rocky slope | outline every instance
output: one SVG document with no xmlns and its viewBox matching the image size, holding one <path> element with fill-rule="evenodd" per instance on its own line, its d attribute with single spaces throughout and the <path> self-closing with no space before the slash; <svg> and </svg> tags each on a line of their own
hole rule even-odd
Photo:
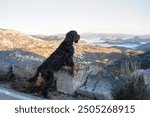
<svg viewBox="0 0 150 117">
<path fill-rule="evenodd" d="M 53 41 L 53 45 L 51 42 L 48 43 L 38 38 L 35 38 L 31 36 L 25 34 L 18 31 L 5 29 L 0 29 L 0 50 L 5 50 L 18 49 L 22 48 L 21 49 L 29 50 L 28 51 L 39 54 L 43 54 L 44 57 L 45 55 L 46 57 L 47 53 L 49 54 L 48 50 L 49 51 L 53 50 L 53 46 L 54 47 L 60 42 Z"/>
<path fill-rule="evenodd" d="M 30 36 L 24 34 L 20 32 L 14 30 L 0 29 L 0 37 L 1 41 L 0 46 L 1 49 L 6 49 L 21 48 L 25 48 L 29 49 L 27 48 L 32 48 L 37 46 L 41 46 L 43 42 L 44 41 L 39 40 L 41 39 L 34 38 Z"/>
</svg>

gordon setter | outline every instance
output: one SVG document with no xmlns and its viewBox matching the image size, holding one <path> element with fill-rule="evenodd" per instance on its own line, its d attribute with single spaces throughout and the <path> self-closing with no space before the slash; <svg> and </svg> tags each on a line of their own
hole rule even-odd
<svg viewBox="0 0 150 117">
<path fill-rule="evenodd" d="M 34 77 L 29 79 L 28 81 L 31 83 L 32 87 L 32 92 L 33 90 L 39 93 L 40 91 L 43 96 L 43 97 L 48 98 L 48 91 L 50 87 L 51 87 L 54 80 L 54 72 L 59 70 L 64 66 L 68 66 L 72 69 L 70 69 L 72 72 L 73 74 L 73 71 L 77 71 L 80 69 L 74 66 L 73 58 L 74 52 L 73 42 L 77 44 L 80 38 L 80 35 L 75 31 L 71 31 L 67 33 L 66 36 L 63 41 L 55 51 L 39 66 Z"/>
</svg>

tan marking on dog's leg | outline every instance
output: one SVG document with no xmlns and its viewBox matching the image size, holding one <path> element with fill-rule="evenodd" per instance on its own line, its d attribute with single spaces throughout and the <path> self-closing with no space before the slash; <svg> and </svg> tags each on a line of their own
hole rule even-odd
<svg viewBox="0 0 150 117">
<path fill-rule="evenodd" d="M 39 72 L 38 77 L 35 83 L 35 86 L 40 87 L 40 86 L 45 85 L 45 79 L 42 77 L 41 72 Z"/>
<path fill-rule="evenodd" d="M 73 66 L 75 67 L 71 67 L 71 71 L 74 72 L 74 71 L 79 72 L 80 68 Z"/>
</svg>

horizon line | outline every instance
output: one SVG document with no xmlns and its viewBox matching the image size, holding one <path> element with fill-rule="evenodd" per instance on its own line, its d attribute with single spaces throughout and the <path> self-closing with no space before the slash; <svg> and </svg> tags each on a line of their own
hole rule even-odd
<svg viewBox="0 0 150 117">
<path fill-rule="evenodd" d="M 10 30 L 22 33 L 29 35 L 63 35 L 67 33 L 68 32 L 65 33 L 61 33 L 63 32 L 59 33 L 61 32 L 52 33 L 48 33 L 50 34 L 46 33 L 39 33 L 35 32 L 31 33 L 30 31 L 30 33 L 26 31 L 21 30 L 13 28 L 0 28 L 0 30 Z M 134 36 L 139 35 L 150 35 L 150 33 L 132 33 L 118 32 L 96 32 L 98 31 L 94 32 L 95 31 L 91 32 L 93 31 L 87 31 L 83 32 L 83 31 L 79 33 L 81 34 L 90 34 L 88 33 L 95 34 L 119 34 L 132 35 L 136 35 Z M 77 29 L 76 31 L 78 32 Z M 68 31 L 70 31 L 69 29 Z"/>
</svg>

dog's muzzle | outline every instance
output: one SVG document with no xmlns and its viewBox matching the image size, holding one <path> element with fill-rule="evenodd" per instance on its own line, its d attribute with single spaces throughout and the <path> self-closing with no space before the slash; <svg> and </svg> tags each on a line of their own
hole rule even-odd
<svg viewBox="0 0 150 117">
<path fill-rule="evenodd" d="M 80 35 L 77 35 L 74 41 L 75 43 L 79 43 L 78 42 L 80 39 Z"/>
</svg>

